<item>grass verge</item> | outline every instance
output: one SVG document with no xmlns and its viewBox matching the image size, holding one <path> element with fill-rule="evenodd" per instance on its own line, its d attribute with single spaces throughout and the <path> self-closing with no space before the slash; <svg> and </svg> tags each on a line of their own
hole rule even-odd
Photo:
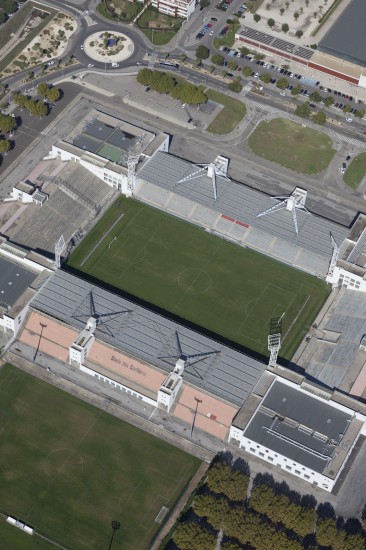
<svg viewBox="0 0 366 550">
<path fill-rule="evenodd" d="M 278 118 L 274 119 L 269 122 L 261 122 L 249 138 L 248 143 L 253 152 L 259 156 L 300 173 L 309 174 L 316 174 L 326 169 L 335 154 L 330 137 L 324 133 L 301 125 L 287 119 Z"/>
<path fill-rule="evenodd" d="M 154 521 L 162 506 L 172 508 L 187 483 L 198 469 L 200 460 L 60 390 L 22 372 L 8 364 L 0 370 L 0 416 L 7 419 L 1 432 L 0 480 L 0 509 L 23 520 L 44 535 L 66 547 L 81 550 L 99 550 L 107 547 L 111 537 L 111 520 L 120 521 L 121 529 L 115 533 L 113 544 L 116 548 L 147 549 L 160 526 Z"/>
<path fill-rule="evenodd" d="M 362 153 L 354 158 L 347 169 L 343 177 L 345 183 L 349 188 L 353 189 L 357 189 L 366 174 L 366 153 Z"/>
<path fill-rule="evenodd" d="M 223 108 L 220 112 L 207 128 L 210 133 L 223 135 L 231 132 L 235 129 L 246 114 L 246 107 L 244 103 L 225 94 L 209 89 L 205 91 L 205 93 L 210 101 L 223 105 Z"/>
<path fill-rule="evenodd" d="M 329 293 L 329 289 L 323 281 L 287 266 L 281 263 L 208 233 L 200 228 L 132 199 L 124 199 L 119 207 L 114 205 L 79 245 L 69 260 L 69 265 L 115 287 L 126 291 L 162 308 L 262 354 L 267 354 L 267 337 L 270 319 L 285 312 L 283 332 L 292 329 L 282 342 L 281 356 L 287 359 L 292 355 Z M 120 217 L 122 212 L 123 216 L 94 251 L 94 247 Z"/>
</svg>

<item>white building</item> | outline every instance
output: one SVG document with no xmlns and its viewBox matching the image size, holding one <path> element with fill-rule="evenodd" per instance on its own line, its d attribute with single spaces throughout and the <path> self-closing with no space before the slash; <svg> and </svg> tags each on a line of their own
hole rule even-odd
<svg viewBox="0 0 366 550">
<path fill-rule="evenodd" d="M 334 287 L 341 286 L 350 289 L 366 292 L 366 215 L 360 214 L 351 229 L 348 236 L 344 240 L 339 247 L 335 242 L 332 259 L 326 281 Z"/>
<path fill-rule="evenodd" d="M 166 14 L 173 17 L 179 17 L 187 19 L 192 15 L 195 9 L 196 5 L 196 0 L 152 0 L 151 5 L 157 8 L 161 13 Z"/>
<path fill-rule="evenodd" d="M 331 399 L 331 394 L 304 383 L 300 386 L 288 380 L 276 376 L 248 423 L 246 418 L 247 410 L 239 411 L 230 429 L 229 441 L 236 442 L 241 449 L 279 467 L 292 474 L 327 491 L 331 492 L 359 436 L 366 434 L 365 416 Z"/>
<path fill-rule="evenodd" d="M 14 186 L 12 191 L 11 198 L 5 200 L 4 202 L 17 201 L 27 204 L 34 203 L 38 205 L 42 206 L 48 198 L 48 194 L 47 194 L 42 191 L 35 185 L 31 183 L 20 181 Z"/>
<path fill-rule="evenodd" d="M 33 252 L 28 252 L 12 245 L 3 240 L 0 244 L 0 330 L 6 333 L 8 332 L 16 336 L 27 314 L 30 302 L 34 297 L 38 289 L 51 273 L 54 269 L 53 262 L 49 261 L 45 258 Z"/>
<path fill-rule="evenodd" d="M 46 159 L 59 159 L 63 161 L 73 161 L 78 163 L 100 179 L 127 196 L 132 196 L 135 185 L 135 172 L 144 162 L 152 157 L 158 151 L 169 151 L 169 135 L 162 133 L 158 134 L 139 128 L 121 120 L 93 109 L 88 114 L 72 131 L 66 140 L 58 141 L 52 148 Z"/>
</svg>

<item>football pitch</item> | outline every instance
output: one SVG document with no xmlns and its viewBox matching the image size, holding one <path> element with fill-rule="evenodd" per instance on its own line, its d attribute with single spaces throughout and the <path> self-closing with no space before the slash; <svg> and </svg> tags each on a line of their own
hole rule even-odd
<svg viewBox="0 0 366 550">
<path fill-rule="evenodd" d="M 113 539 L 113 550 L 146 550 L 160 526 L 154 521 L 163 506 L 171 509 L 190 479 L 198 469 L 200 461 L 176 448 L 58 389 L 28 375 L 7 364 L 0 369 L 0 415 L 2 420 L 0 466 L 0 511 L 21 519 L 47 537 L 66 548 L 74 550 L 98 550 L 109 547 L 112 534 L 111 521 L 118 521 L 120 526 Z M 0 517 L 3 548 L 24 550 L 32 548 L 56 548 L 35 536 L 31 537 L 8 525 Z"/>
<path fill-rule="evenodd" d="M 281 356 L 287 359 L 291 357 L 329 293 L 329 289 L 323 281 L 252 251 L 213 235 L 196 226 L 129 198 L 120 198 L 86 237 L 71 256 L 69 265 L 117 288 L 128 292 L 179 316 L 260 353 L 267 354 L 267 338 L 271 318 L 284 314 Z"/>
</svg>

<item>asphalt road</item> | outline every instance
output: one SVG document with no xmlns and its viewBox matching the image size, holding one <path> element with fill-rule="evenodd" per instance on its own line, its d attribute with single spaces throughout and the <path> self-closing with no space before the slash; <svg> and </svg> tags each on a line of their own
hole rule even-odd
<svg viewBox="0 0 366 550">
<path fill-rule="evenodd" d="M 33 116 L 25 109 L 18 107 L 13 111 L 17 119 L 18 124 L 18 128 L 11 139 L 15 142 L 15 146 L 7 155 L 3 157 L 0 167 L 0 176 L 20 155 L 24 150 L 36 140 L 44 140 L 42 133 L 45 129 L 75 97 L 80 91 L 80 87 L 75 84 L 69 83 L 65 83 L 59 88 L 63 91 L 63 96 L 56 105 L 52 107 L 48 116 L 41 118 Z"/>
</svg>

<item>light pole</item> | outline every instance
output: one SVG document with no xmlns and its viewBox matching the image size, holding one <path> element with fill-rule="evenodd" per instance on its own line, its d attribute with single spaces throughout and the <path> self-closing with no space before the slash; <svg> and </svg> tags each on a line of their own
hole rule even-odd
<svg viewBox="0 0 366 550">
<path fill-rule="evenodd" d="M 111 526 L 113 531 L 111 539 L 108 550 L 110 550 L 112 546 L 114 536 L 116 531 L 120 529 L 120 523 L 117 521 L 113 520 L 111 523 Z"/>
<path fill-rule="evenodd" d="M 197 398 L 198 397 L 194 397 L 194 398 L 196 402 L 196 407 L 194 411 L 192 411 L 193 413 L 193 418 L 191 427 L 190 438 L 192 438 L 195 423 L 198 407 L 199 403 L 202 403 L 202 400 Z"/>
<path fill-rule="evenodd" d="M 47 328 L 47 325 L 40 322 L 41 329 L 38 343 L 33 360 L 34 363 L 36 360 L 39 349 L 40 348 L 41 340 L 43 333 L 44 328 Z"/>
</svg>

